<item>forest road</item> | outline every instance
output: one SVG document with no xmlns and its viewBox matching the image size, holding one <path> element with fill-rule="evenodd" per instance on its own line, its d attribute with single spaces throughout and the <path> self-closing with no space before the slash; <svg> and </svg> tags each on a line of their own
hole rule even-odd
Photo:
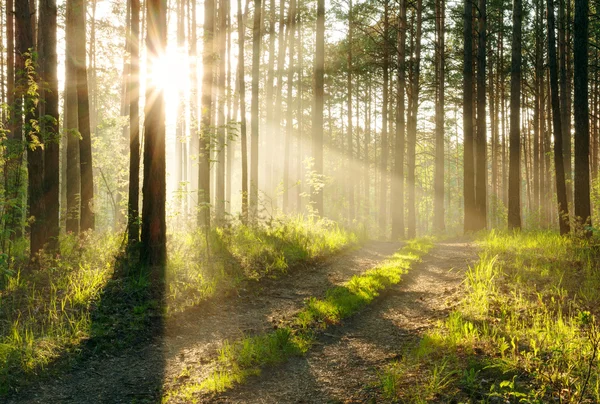
<svg viewBox="0 0 600 404">
<path fill-rule="evenodd" d="M 219 299 L 212 299 L 199 306 L 165 321 L 164 333 L 142 347 L 133 348 L 115 355 L 98 354 L 75 363 L 70 370 L 32 384 L 7 402 L 12 403 L 74 403 L 78 404 L 97 403 L 155 403 L 161 401 L 162 392 L 180 381 L 183 376 L 201 379 L 210 372 L 212 362 L 224 340 L 234 340 L 243 336 L 272 330 L 275 324 L 294 315 L 302 308 L 306 299 L 312 296 L 322 297 L 327 289 L 345 282 L 354 275 L 359 274 L 375 266 L 398 250 L 403 244 L 396 242 L 371 241 L 357 249 L 339 254 L 315 265 L 294 269 L 276 279 L 266 279 L 248 290 L 240 290 L 232 296 Z M 265 393 L 271 395 L 268 383 L 277 383 L 277 372 L 287 373 L 284 366 L 264 373 L 266 379 L 257 383 L 267 383 Z M 239 389 L 228 399 L 223 395 L 224 400 L 245 401 L 243 390 Z M 293 401 L 294 392 L 290 391 L 286 397 Z M 294 383 L 287 374 L 284 383 Z M 299 365 L 295 359 L 290 365 L 295 368 Z M 312 353 L 306 360 L 314 361 Z"/>
<path fill-rule="evenodd" d="M 459 303 L 465 270 L 477 261 L 477 250 L 473 242 L 439 242 L 424 259 L 406 274 L 399 283 L 380 296 L 369 306 L 337 327 L 333 327 L 319 337 L 316 345 L 306 356 L 293 358 L 284 365 L 263 370 L 260 376 L 249 379 L 247 383 L 228 392 L 211 398 L 211 402 L 244 403 L 355 403 L 386 402 L 379 388 L 374 387 L 379 383 L 379 375 L 386 365 L 397 360 L 411 343 L 418 341 L 423 332 L 434 326 L 437 321 L 446 317 L 451 309 Z"/>
</svg>

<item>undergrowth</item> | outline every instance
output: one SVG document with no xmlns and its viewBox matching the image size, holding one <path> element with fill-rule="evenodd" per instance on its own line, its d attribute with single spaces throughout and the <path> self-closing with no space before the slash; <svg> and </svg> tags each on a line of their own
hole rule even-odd
<svg viewBox="0 0 600 404">
<path fill-rule="evenodd" d="M 600 305 L 600 259 L 596 240 L 562 237 L 551 232 L 515 233 L 491 232 L 480 241 L 481 250 L 479 263 L 468 269 L 464 283 L 465 297 L 449 317 L 423 336 L 418 343 L 402 355 L 403 359 L 388 366 L 381 374 L 381 386 L 385 397 L 403 402 L 438 402 L 583 403 L 600 402 L 600 378 L 598 356 L 600 341 L 597 318 Z"/>
<path fill-rule="evenodd" d="M 37 262 L 29 262 L 27 251 L 10 256 L 0 253 L 0 397 L 16 388 L 23 382 L 44 372 L 60 359 L 73 359 L 88 347 L 94 351 L 108 349 L 119 350 L 150 339 L 165 315 L 175 315 L 221 292 L 232 290 L 246 280 L 257 281 L 265 277 L 274 277 L 290 269 L 331 255 L 358 242 L 356 235 L 327 220 L 306 220 L 301 217 L 284 218 L 254 227 L 231 225 L 215 229 L 207 235 L 199 232 L 188 234 L 171 234 L 168 238 L 169 259 L 166 270 L 164 291 L 157 293 L 147 270 L 135 263 L 136 250 L 126 252 L 122 245 L 122 236 L 109 234 L 79 237 L 62 237 L 59 254 L 41 254 Z"/>
<path fill-rule="evenodd" d="M 343 285 L 329 289 L 323 299 L 311 298 L 306 302 L 305 307 L 288 322 L 272 332 L 246 337 L 236 341 L 225 341 L 219 351 L 217 360 L 213 363 L 214 369 L 207 377 L 186 377 L 184 382 L 176 386 L 164 396 L 163 403 L 176 399 L 182 399 L 186 402 L 195 402 L 199 393 L 212 391 L 221 392 L 245 381 L 248 376 L 260 374 L 260 368 L 285 362 L 291 357 L 303 355 L 312 347 L 317 333 L 352 315 L 371 302 L 385 289 L 400 282 L 401 275 L 407 272 L 414 263 L 420 261 L 420 257 L 427 253 L 433 245 L 431 238 L 420 238 L 412 241 L 389 259 L 378 266 L 352 278 Z"/>
</svg>

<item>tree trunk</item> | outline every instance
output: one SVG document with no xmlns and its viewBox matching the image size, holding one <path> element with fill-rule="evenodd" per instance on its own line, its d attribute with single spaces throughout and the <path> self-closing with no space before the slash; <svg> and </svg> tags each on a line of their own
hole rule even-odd
<svg viewBox="0 0 600 404">
<path fill-rule="evenodd" d="M 48 243 L 48 250 L 54 250 L 58 247 L 59 227 L 60 185 L 59 181 L 60 167 L 60 157 L 59 152 L 60 144 L 59 121 L 59 112 L 58 108 L 59 102 L 57 67 L 58 63 L 57 56 L 57 9 L 56 0 L 41 0 L 39 6 L 39 23 L 38 50 L 40 63 L 39 70 L 42 85 L 40 89 L 40 98 L 44 101 L 39 104 L 40 110 L 40 124 L 45 146 L 44 151 L 44 173 L 43 190 L 45 210 L 45 239 L 44 243 Z"/>
<path fill-rule="evenodd" d="M 571 152 L 570 115 L 569 100 L 570 88 L 568 80 L 569 58 L 567 32 L 569 21 L 565 14 L 565 0 L 559 0 L 558 33 L 558 57 L 560 104 L 560 109 L 563 140 L 563 159 L 565 167 L 565 178 L 568 204 L 573 204 L 573 197 L 571 165 Z M 570 10 L 570 1 L 568 7 Z"/>
<path fill-rule="evenodd" d="M 288 46 L 289 50 L 288 76 L 287 79 L 287 106 L 286 129 L 284 151 L 284 161 L 283 188 L 284 192 L 283 197 L 283 211 L 287 213 L 289 210 L 289 195 L 290 159 L 290 152 L 293 133 L 293 110 L 292 106 L 293 98 L 292 93 L 293 87 L 294 65 L 293 61 L 294 57 L 294 42 L 296 23 L 295 25 L 296 2 L 295 0 L 291 0 L 288 18 L 289 42 Z"/>
<path fill-rule="evenodd" d="M 437 36 L 436 49 L 436 73 L 437 99 L 435 113 L 436 131 L 435 144 L 435 168 L 434 191 L 434 229 L 441 232 L 445 230 L 444 209 L 444 129 L 445 99 L 444 95 L 445 87 L 445 25 L 445 0 L 436 0 L 436 32 Z M 481 0 L 480 3 L 485 3 L 485 0 Z"/>
<path fill-rule="evenodd" d="M 401 0 L 399 14 L 397 32 L 398 59 L 397 76 L 397 95 L 396 118 L 396 128 L 394 172 L 392 183 L 392 240 L 402 239 L 405 235 L 404 210 L 404 169 L 405 135 L 406 128 L 405 117 L 405 88 L 406 84 L 405 75 L 406 63 L 405 65 L 406 53 L 406 0 Z M 368 154 L 368 143 L 366 140 L 365 145 L 365 154 Z M 368 175 L 365 179 L 367 189 L 365 194 L 368 194 Z"/>
<path fill-rule="evenodd" d="M 128 239 L 130 243 L 138 243 L 140 235 L 139 230 L 139 177 L 140 165 L 139 116 L 139 48 L 140 42 L 139 38 L 140 32 L 140 0 L 131 0 L 131 12 L 130 16 L 131 20 L 131 28 L 129 36 L 130 68 L 128 83 L 129 119 L 129 140 L 130 159 L 128 201 Z"/>
<path fill-rule="evenodd" d="M 479 0 L 478 36 L 477 79 L 477 124 L 475 142 L 475 188 L 476 222 L 476 230 L 481 230 L 487 228 L 487 172 L 486 153 L 487 149 L 486 134 L 487 131 L 486 118 L 486 35 L 487 23 L 486 0 Z"/>
<path fill-rule="evenodd" d="M 44 240 L 43 168 L 43 152 L 41 143 L 35 134 L 31 123 L 35 116 L 35 101 L 30 93 L 29 75 L 34 73 L 27 66 L 27 61 L 32 59 L 31 51 L 33 47 L 33 29 L 30 16 L 30 5 L 28 0 L 16 0 L 15 5 L 15 20 L 16 36 L 17 66 L 16 73 L 18 78 L 16 82 L 17 90 L 15 110 L 15 115 L 19 122 L 14 134 L 19 137 L 24 136 L 27 144 L 27 153 L 28 183 L 27 191 L 28 195 L 28 217 L 32 218 L 30 225 L 30 238 L 31 246 L 30 250 L 32 259 L 43 246 Z M 18 169 L 20 172 L 20 158 L 18 158 Z"/>
<path fill-rule="evenodd" d="M 575 150 L 575 156 L 574 207 L 576 220 L 585 226 L 591 226 L 590 176 L 589 153 L 590 140 L 589 127 L 588 72 L 588 43 L 589 9 L 588 0 L 575 0 L 574 33 L 574 104 L 577 108 L 574 108 Z"/>
<path fill-rule="evenodd" d="M 244 53 L 245 33 L 245 27 L 242 14 L 242 9 L 241 0 L 237 0 L 238 8 L 238 14 L 237 18 L 238 24 L 238 40 L 239 44 L 238 67 L 239 97 L 241 114 L 240 132 L 241 154 L 241 161 L 242 165 L 241 169 L 242 189 L 242 221 L 245 225 L 248 221 L 248 172 L 247 133 L 245 91 L 245 74 L 244 63 L 245 57 Z"/>
<path fill-rule="evenodd" d="M 521 229 L 521 168 L 520 164 L 521 152 L 521 110 L 520 106 L 521 88 L 521 62 L 522 58 L 521 53 L 522 23 L 522 0 L 514 0 L 513 5 L 512 55 L 511 58 L 511 85 L 510 108 L 509 180 L 508 199 L 508 227 L 512 229 Z"/>
<path fill-rule="evenodd" d="M 67 208 L 66 229 L 67 233 L 79 234 L 79 220 L 80 206 L 79 202 L 80 188 L 80 167 L 79 160 L 80 156 L 79 147 L 80 149 L 78 122 L 77 81 L 75 26 L 75 12 L 74 7 L 77 0 L 69 0 L 66 7 L 66 23 L 65 27 L 66 47 L 65 76 L 66 74 L 65 87 L 65 106 L 64 121 L 65 131 L 67 138 L 67 174 L 66 183 L 67 193 L 66 210 Z"/>
<path fill-rule="evenodd" d="M 167 255 L 166 248 L 166 223 L 165 212 L 166 190 L 165 141 L 165 109 L 164 92 L 162 88 L 148 85 L 146 91 L 146 99 L 144 129 L 144 162 L 142 224 L 140 260 L 144 265 L 162 267 L 166 264 Z M 167 41 L 166 11 L 166 2 L 162 0 L 146 0 L 147 32 L 146 37 L 147 59 L 146 63 L 150 72 L 155 68 L 154 63 L 165 53 Z M 152 275 L 162 275 L 156 272 Z"/>
<path fill-rule="evenodd" d="M 211 154 L 210 145 L 212 118 L 213 69 L 214 57 L 213 41 L 215 30 L 215 23 L 214 19 L 215 9 L 215 0 L 205 0 L 204 7 L 204 26 L 203 41 L 204 45 L 202 58 L 203 66 L 200 127 L 199 146 L 199 151 L 198 216 L 198 225 L 206 229 L 210 229 L 210 164 Z"/>
<path fill-rule="evenodd" d="M 353 14 L 352 0 L 349 0 L 348 21 L 348 43 L 347 66 L 348 71 L 347 76 L 347 123 L 347 141 L 348 145 L 347 148 L 348 168 L 352 178 L 347 178 L 347 187 L 349 207 L 348 218 L 350 223 L 354 220 L 355 216 L 354 177 L 354 173 L 355 161 L 353 155 L 353 141 L 354 131 L 352 117 L 353 114 L 352 107 L 353 84 L 352 79 L 353 68 L 352 63 L 353 31 Z"/>
<path fill-rule="evenodd" d="M 227 102 L 227 98 L 225 90 L 226 80 L 226 41 L 227 21 L 226 16 L 229 8 L 228 5 L 229 0 L 220 0 L 218 15 L 219 21 L 218 40 L 219 62 L 218 67 L 217 90 L 218 109 L 217 132 L 217 159 L 216 182 L 216 203 L 215 210 L 217 223 L 223 225 L 225 210 L 225 156 L 226 134 L 226 122 L 225 109 Z"/>
<path fill-rule="evenodd" d="M 550 74 L 550 78 L 552 110 L 552 114 L 554 130 L 554 155 L 556 175 L 556 186 L 558 206 L 558 217 L 561 235 L 568 234 L 570 230 L 568 214 L 567 192 L 565 180 L 565 173 L 563 147 L 563 139 L 558 89 L 559 89 L 558 79 L 555 31 L 553 0 L 547 0 L 548 47 L 548 54 Z"/>
<path fill-rule="evenodd" d="M 81 183 L 80 188 L 80 212 L 81 216 L 80 221 L 80 231 L 94 230 L 94 199 L 93 176 L 92 155 L 88 88 L 86 42 L 86 4 L 85 0 L 75 0 L 73 4 L 75 25 L 73 29 L 75 44 L 74 43 L 77 84 L 78 124 L 80 138 L 79 155 L 80 153 L 80 179 Z"/>
<path fill-rule="evenodd" d="M 407 176 L 408 189 L 407 230 L 408 239 L 416 237 L 416 218 L 417 214 L 416 207 L 416 177 L 415 173 L 416 165 L 416 152 L 417 130 L 419 95 L 419 91 L 421 47 L 422 25 L 422 0 L 417 0 L 416 9 L 416 31 L 413 36 L 414 44 L 414 50 L 412 86 L 410 106 L 411 110 L 408 123 L 407 166 L 408 171 Z"/>
<path fill-rule="evenodd" d="M 261 25 L 262 21 L 261 8 L 261 4 L 262 0 L 254 0 L 253 43 L 252 68 L 252 81 L 251 112 L 251 135 L 250 168 L 250 217 L 253 224 L 258 220 L 258 180 L 259 136 L 259 98 L 260 76 L 260 57 L 261 35 Z"/>
<path fill-rule="evenodd" d="M 473 133 L 473 45 L 472 31 L 473 29 L 472 16 L 472 0 L 465 0 L 464 5 L 464 17 L 463 38 L 464 42 L 463 65 L 463 120 L 464 142 L 463 164 L 464 170 L 464 232 L 470 232 L 476 230 L 475 191 L 474 156 Z"/>
<path fill-rule="evenodd" d="M 389 46 L 388 42 L 389 36 L 389 0 L 385 0 L 383 38 L 383 86 L 382 90 L 383 94 L 382 115 L 381 149 L 380 166 L 380 173 L 381 177 L 379 195 L 380 193 L 379 206 L 379 226 L 380 238 L 384 239 L 387 238 L 387 203 L 388 175 L 387 177 L 389 148 L 388 141 L 388 110 L 389 104 L 388 100 L 389 88 Z"/>
<path fill-rule="evenodd" d="M 324 78 L 325 42 L 324 38 L 325 26 L 325 0 L 317 0 L 316 39 L 315 48 L 314 71 L 314 103 L 312 129 L 313 133 L 312 140 L 312 152 L 314 161 L 314 165 L 313 169 L 319 184 L 312 184 L 311 197 L 311 201 L 316 214 L 323 216 L 323 191 L 321 182 L 323 174 L 323 126 L 324 96 Z"/>
</svg>

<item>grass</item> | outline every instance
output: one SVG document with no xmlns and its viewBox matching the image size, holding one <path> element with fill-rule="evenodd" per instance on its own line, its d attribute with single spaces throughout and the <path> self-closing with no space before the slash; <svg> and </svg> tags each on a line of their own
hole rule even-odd
<svg viewBox="0 0 600 404">
<path fill-rule="evenodd" d="M 27 380 L 44 373 L 61 359 L 74 359 L 84 351 L 120 350 L 149 339 L 165 315 L 175 315 L 217 294 L 233 290 L 245 281 L 259 281 L 265 277 L 276 277 L 288 270 L 331 255 L 359 242 L 355 234 L 338 227 L 334 222 L 296 217 L 276 221 L 252 228 L 240 225 L 233 225 L 213 230 L 207 239 L 200 233 L 168 235 L 169 261 L 167 265 L 164 296 L 157 296 L 147 271 L 137 265 L 122 248 L 122 236 L 110 234 L 80 237 L 65 237 L 61 240 L 60 253 L 55 255 L 41 255 L 38 264 L 29 263 L 25 249 L 11 257 L 0 253 L 0 397 L 16 389 Z"/>
<path fill-rule="evenodd" d="M 168 402 L 174 399 L 182 399 L 188 402 L 194 402 L 198 393 L 212 391 L 221 392 L 243 382 L 250 376 L 259 374 L 262 367 L 283 363 L 293 356 L 302 356 L 312 347 L 316 334 L 354 314 L 370 303 L 385 289 L 400 282 L 401 275 L 407 272 L 414 263 L 420 261 L 420 257 L 427 253 L 434 244 L 429 237 L 410 241 L 407 245 L 382 264 L 360 275 L 356 275 L 343 285 L 329 289 L 323 299 L 312 298 L 307 301 L 304 308 L 285 325 L 271 332 L 247 337 L 231 342 L 226 340 L 218 353 L 218 357 L 213 364 L 214 370 L 205 378 L 190 378 L 178 385 L 165 395 L 163 402 Z"/>
<path fill-rule="evenodd" d="M 72 237 L 66 237 L 61 240 L 61 253 L 55 256 L 43 255 L 37 264 L 28 263 L 23 256 L 6 259 L 3 263 L 3 273 L 0 279 L 0 394 L 6 393 L 13 385 L 17 377 L 23 374 L 32 374 L 41 370 L 66 351 L 75 350 L 78 345 L 91 334 L 91 312 L 103 289 L 109 280 L 120 240 L 112 235 L 96 238 L 85 238 L 78 240 Z"/>
<path fill-rule="evenodd" d="M 598 350 L 600 346 L 597 318 L 600 306 L 600 260 L 593 240 L 565 238 L 551 232 L 513 233 L 491 232 L 480 241 L 480 261 L 467 271 L 464 284 L 465 296 L 459 307 L 406 351 L 401 361 L 389 365 L 381 372 L 381 389 L 386 398 L 406 402 L 508 402 L 541 403 L 549 402 L 572 403 L 600 402 L 600 374 L 598 370 Z"/>
<path fill-rule="evenodd" d="M 183 234 L 174 234 L 169 243 L 169 261 L 166 272 L 167 290 L 167 310 L 171 313 L 180 312 L 204 300 L 219 290 L 234 290 L 243 280 L 258 281 L 265 277 L 276 277 L 299 265 L 308 265 L 357 244 L 359 240 L 355 233 L 345 230 L 332 221 L 325 219 L 307 219 L 301 216 L 278 219 L 259 227 L 250 227 L 242 225 L 227 226 L 213 230 L 208 236 L 200 231 Z"/>
</svg>

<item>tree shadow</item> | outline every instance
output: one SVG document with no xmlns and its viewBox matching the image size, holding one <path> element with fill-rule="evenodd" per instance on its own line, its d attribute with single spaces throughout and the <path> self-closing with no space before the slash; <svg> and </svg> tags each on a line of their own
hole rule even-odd
<svg viewBox="0 0 600 404">
<path fill-rule="evenodd" d="M 160 274 L 162 269 L 151 270 L 131 264 L 135 251 L 121 253 L 115 260 L 115 270 L 103 289 L 90 312 L 89 338 L 77 346 L 69 348 L 44 368 L 32 374 L 25 374 L 7 398 L 9 403 L 32 402 L 90 403 L 155 402 L 161 398 L 164 369 L 163 349 L 158 339 L 163 330 L 164 285 L 152 272 Z M 144 357 L 143 366 L 129 358 Z"/>
</svg>

